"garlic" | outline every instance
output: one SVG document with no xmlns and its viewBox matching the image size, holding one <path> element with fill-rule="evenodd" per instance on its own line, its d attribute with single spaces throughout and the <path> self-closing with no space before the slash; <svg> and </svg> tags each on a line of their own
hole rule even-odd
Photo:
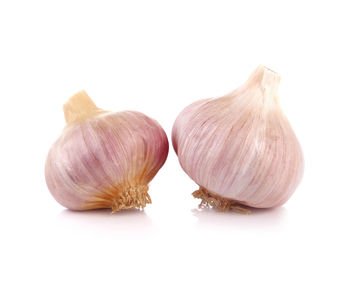
<svg viewBox="0 0 350 283">
<path fill-rule="evenodd" d="M 200 100 L 186 107 L 178 116 L 173 126 L 172 135 L 173 146 L 183 169 L 201 188 L 193 193 L 194 197 L 202 199 L 201 205 L 211 206 L 224 210 L 232 209 L 244 213 L 249 212 L 246 206 L 260 208 L 267 208 L 279 206 L 285 203 L 291 196 L 300 182 L 303 174 L 303 154 L 299 143 L 287 119 L 280 108 L 277 92 L 280 80 L 278 74 L 263 66 L 259 66 L 250 77 L 246 83 L 231 93 L 220 98 Z"/>
<path fill-rule="evenodd" d="M 160 125 L 154 120 L 141 113 L 134 111 L 110 112 L 99 109 L 83 90 L 73 96 L 63 107 L 67 124 L 61 135 L 51 148 L 47 157 L 45 169 L 45 174 L 47 185 L 54 198 L 62 205 L 73 210 L 85 210 L 103 208 L 112 208 L 112 212 L 135 207 L 143 208 L 146 204 L 151 202 L 148 192 L 148 185 L 166 160 L 169 146 L 166 134 Z"/>
</svg>

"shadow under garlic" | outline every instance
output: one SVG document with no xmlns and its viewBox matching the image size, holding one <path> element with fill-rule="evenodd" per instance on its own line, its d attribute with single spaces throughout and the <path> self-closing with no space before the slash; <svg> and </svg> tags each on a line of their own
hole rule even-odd
<svg viewBox="0 0 350 283">
<path fill-rule="evenodd" d="M 288 210 L 283 207 L 264 209 L 249 208 L 251 212 L 250 214 L 240 214 L 236 212 L 232 211 L 225 212 L 221 212 L 211 208 L 204 207 L 202 208 L 191 209 L 193 216 L 197 217 L 197 227 L 201 228 L 205 228 L 212 227 L 226 229 L 238 229 L 236 228 L 252 229 L 277 228 L 281 228 L 287 223 L 286 219 L 288 215 Z"/>
</svg>

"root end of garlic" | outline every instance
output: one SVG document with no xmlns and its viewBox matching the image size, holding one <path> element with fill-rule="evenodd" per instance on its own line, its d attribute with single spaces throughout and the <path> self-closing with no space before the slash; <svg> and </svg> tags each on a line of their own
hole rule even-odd
<svg viewBox="0 0 350 283">
<path fill-rule="evenodd" d="M 249 214 L 252 212 L 242 204 L 241 204 L 237 201 L 224 198 L 213 194 L 203 187 L 200 187 L 200 188 L 192 193 L 192 195 L 196 198 L 201 199 L 200 207 L 209 207 L 217 209 L 222 212 L 228 211 L 231 210 L 237 212 L 241 214 Z"/>
<path fill-rule="evenodd" d="M 140 186 L 136 187 L 132 187 L 121 191 L 121 193 L 117 195 L 115 199 L 112 204 L 112 213 L 119 211 L 124 209 L 137 208 L 143 209 L 147 204 L 151 204 L 152 202 L 150 197 L 148 193 L 148 186 Z"/>
<path fill-rule="evenodd" d="M 142 209 L 148 204 L 152 203 L 151 199 L 148 193 L 148 186 L 144 185 L 139 186 L 134 186 L 127 188 L 119 189 L 115 188 L 111 189 L 105 194 L 102 196 L 96 196 L 93 201 L 87 202 L 84 208 L 87 209 L 96 209 L 100 208 L 111 207 L 113 213 L 121 210 L 133 208 L 137 208 Z"/>
</svg>

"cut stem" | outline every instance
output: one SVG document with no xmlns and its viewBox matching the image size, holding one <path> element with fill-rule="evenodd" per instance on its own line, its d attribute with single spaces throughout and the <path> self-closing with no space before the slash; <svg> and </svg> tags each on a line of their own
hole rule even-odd
<svg viewBox="0 0 350 283">
<path fill-rule="evenodd" d="M 89 117 L 91 117 L 101 113 L 105 111 L 98 108 L 92 100 L 87 94 L 84 90 L 82 90 L 74 95 L 65 103 L 63 107 L 65 118 L 67 124 L 74 123 L 81 121 Z"/>
<path fill-rule="evenodd" d="M 280 83 L 281 78 L 279 74 L 268 68 L 260 64 L 247 80 L 246 85 L 252 86 L 253 85 L 258 85 L 262 90 L 264 95 L 269 95 L 276 96 L 277 94 Z"/>
<path fill-rule="evenodd" d="M 200 207 L 211 207 L 217 209 L 222 212 L 232 210 L 239 213 L 244 214 L 249 214 L 251 211 L 242 204 L 235 200 L 232 200 L 221 197 L 213 194 L 203 187 L 200 187 L 199 190 L 194 191 L 192 194 L 195 198 L 201 199 Z"/>
</svg>

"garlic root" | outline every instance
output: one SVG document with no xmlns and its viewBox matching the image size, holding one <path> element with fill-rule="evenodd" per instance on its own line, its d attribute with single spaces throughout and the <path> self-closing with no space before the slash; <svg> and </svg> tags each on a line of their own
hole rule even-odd
<svg viewBox="0 0 350 283">
<path fill-rule="evenodd" d="M 217 209 L 222 212 L 225 212 L 231 210 L 243 214 L 250 214 L 251 212 L 249 209 L 244 207 L 244 205 L 237 201 L 228 199 L 211 193 L 206 189 L 204 187 L 200 187 L 200 188 L 192 193 L 193 197 L 200 199 L 201 199 L 201 203 L 200 203 L 199 207 L 211 207 Z"/>
<path fill-rule="evenodd" d="M 96 209 L 100 208 L 111 207 L 113 213 L 124 209 L 137 208 L 143 209 L 146 205 L 152 203 L 151 199 L 148 193 L 148 186 L 144 185 L 139 186 L 134 186 L 127 188 L 113 188 L 109 190 L 106 190 L 103 194 L 93 197 L 93 200 L 86 202 L 85 209 Z"/>
</svg>

